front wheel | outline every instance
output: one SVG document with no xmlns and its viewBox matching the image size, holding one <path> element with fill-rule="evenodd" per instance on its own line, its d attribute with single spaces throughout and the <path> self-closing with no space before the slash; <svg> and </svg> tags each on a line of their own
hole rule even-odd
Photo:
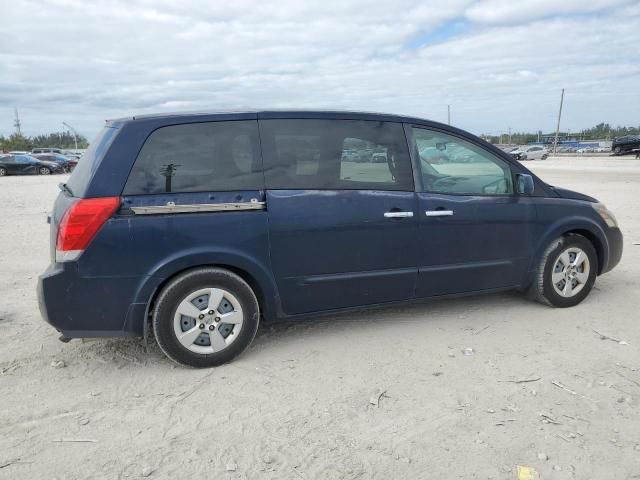
<svg viewBox="0 0 640 480">
<path fill-rule="evenodd" d="M 546 160 L 548 158 L 548 154 L 543 154 L 541 158 L 542 160 Z"/>
<path fill-rule="evenodd" d="M 7 171 L 4 167 L 0 167 L 0 178 L 1 176 L 5 176 L 7 175 Z"/>
<path fill-rule="evenodd" d="M 620 154 L 622 152 L 622 148 L 618 146 L 616 147 L 615 147 L 613 151 L 614 151 L 615 154 Z"/>
<path fill-rule="evenodd" d="M 158 344 L 163 352 L 175 362 L 194 367 L 213 367 L 228 362 L 241 353 L 251 342 L 256 334 L 259 322 L 259 306 L 255 295 L 250 286 L 239 276 L 227 270 L 216 268 L 198 268 L 181 275 L 170 282 L 159 295 L 153 314 L 153 329 Z"/>
<path fill-rule="evenodd" d="M 597 254 L 591 242 L 581 235 L 571 234 L 557 239 L 548 246 L 539 263 L 531 290 L 531 296 L 541 302 L 554 307 L 564 308 L 576 305 L 586 298 L 594 285 L 597 272 Z"/>
<path fill-rule="evenodd" d="M 39 174 L 42 175 L 49 175 L 51 174 L 51 170 L 49 168 L 45 167 L 41 167 L 39 170 Z"/>
</svg>

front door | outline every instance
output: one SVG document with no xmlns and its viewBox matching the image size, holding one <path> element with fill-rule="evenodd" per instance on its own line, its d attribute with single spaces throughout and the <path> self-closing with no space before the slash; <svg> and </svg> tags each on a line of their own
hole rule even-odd
<svg viewBox="0 0 640 480">
<path fill-rule="evenodd" d="M 418 265 L 419 269 L 416 297 L 422 297 L 496 289 L 517 286 L 525 280 L 531 256 L 533 240 L 532 234 L 535 217 L 535 209 L 530 198 L 515 194 L 509 163 L 479 145 L 442 131 L 414 126 L 407 129 L 414 152 L 414 159 L 421 172 L 418 199 L 419 232 Z"/>
<path fill-rule="evenodd" d="M 412 298 L 417 274 L 416 261 L 417 212 L 410 158 L 401 124 L 374 121 L 309 119 L 260 119 L 260 128 L 267 193 L 266 200 L 268 216 L 271 260 L 285 314 L 295 314 L 403 300 Z"/>
</svg>

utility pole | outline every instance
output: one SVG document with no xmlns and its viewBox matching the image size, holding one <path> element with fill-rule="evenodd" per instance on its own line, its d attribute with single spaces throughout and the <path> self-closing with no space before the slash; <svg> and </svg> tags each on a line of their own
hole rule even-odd
<svg viewBox="0 0 640 480">
<path fill-rule="evenodd" d="M 19 116 L 19 114 L 17 108 L 14 108 L 15 118 L 14 122 L 14 126 L 16 129 L 16 133 L 18 136 L 22 136 L 21 127 L 21 122 Z"/>
<path fill-rule="evenodd" d="M 560 124 L 562 111 L 564 94 L 564 88 L 562 89 L 560 105 L 559 109 L 557 125 L 555 136 L 553 151 L 554 156 L 556 154 L 557 150 L 559 131 Z"/>
<path fill-rule="evenodd" d="M 509 138 L 508 136 L 509 140 L 509 144 L 511 144 L 512 143 L 511 128 L 510 126 L 508 130 Z"/>
<path fill-rule="evenodd" d="M 66 127 L 74 134 L 75 149 L 77 152 L 78 146 L 77 141 L 78 135 L 75 129 L 71 126 L 65 122 L 63 120 L 62 125 Z"/>
<path fill-rule="evenodd" d="M 448 125 L 451 125 L 451 120 L 450 109 L 450 105 L 447 105 L 448 119 Z"/>
</svg>

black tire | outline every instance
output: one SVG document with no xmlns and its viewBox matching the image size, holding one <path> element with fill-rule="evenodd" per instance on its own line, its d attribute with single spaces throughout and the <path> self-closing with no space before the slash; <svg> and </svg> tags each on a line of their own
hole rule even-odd
<svg viewBox="0 0 640 480">
<path fill-rule="evenodd" d="M 622 152 L 622 148 L 618 146 L 616 147 L 615 147 L 613 151 L 614 151 L 615 154 L 620 154 Z"/>
<path fill-rule="evenodd" d="M 51 169 L 50 169 L 46 167 L 40 167 L 38 171 L 39 175 L 49 175 L 52 173 Z"/>
<path fill-rule="evenodd" d="M 559 238 L 552 242 L 547 248 L 539 261 L 529 292 L 529 297 L 542 303 L 553 307 L 564 308 L 575 306 L 584 300 L 590 292 L 595 282 L 598 268 L 596 251 L 592 243 L 583 236 L 576 234 L 570 234 Z M 590 267 L 587 281 L 579 292 L 571 297 L 564 297 L 557 293 L 553 285 L 551 278 L 556 262 L 561 253 L 572 247 L 576 247 L 580 249 L 587 255 Z"/>
<path fill-rule="evenodd" d="M 541 158 L 542 160 L 546 160 L 548 157 L 548 155 L 547 154 L 543 154 Z"/>
<path fill-rule="evenodd" d="M 5 176 L 7 175 L 7 171 L 4 167 L 0 167 L 0 176 Z"/>
<path fill-rule="evenodd" d="M 210 267 L 193 269 L 180 275 L 168 283 L 162 290 L 158 296 L 153 313 L 153 331 L 158 344 L 167 357 L 176 362 L 185 365 L 200 368 L 214 367 L 230 361 L 244 351 L 251 343 L 258 329 L 260 313 L 258 301 L 251 287 L 239 276 L 225 269 Z M 181 344 L 176 336 L 173 324 L 175 312 L 182 300 L 192 292 L 199 289 L 213 287 L 224 289 L 236 297 L 242 308 L 243 316 L 242 327 L 237 338 L 225 348 L 219 352 L 205 354 L 193 352 Z"/>
</svg>

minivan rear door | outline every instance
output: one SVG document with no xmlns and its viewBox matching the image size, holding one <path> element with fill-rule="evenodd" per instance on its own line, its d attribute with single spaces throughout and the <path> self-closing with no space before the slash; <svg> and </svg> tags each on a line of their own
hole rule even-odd
<svg viewBox="0 0 640 480">
<path fill-rule="evenodd" d="M 344 119 L 296 118 L 276 118 L 262 113 L 259 121 L 266 181 L 271 261 L 278 286 L 284 313 L 289 315 L 405 300 L 413 296 L 417 272 L 416 243 L 416 202 L 410 158 L 401 123 Z"/>
</svg>

